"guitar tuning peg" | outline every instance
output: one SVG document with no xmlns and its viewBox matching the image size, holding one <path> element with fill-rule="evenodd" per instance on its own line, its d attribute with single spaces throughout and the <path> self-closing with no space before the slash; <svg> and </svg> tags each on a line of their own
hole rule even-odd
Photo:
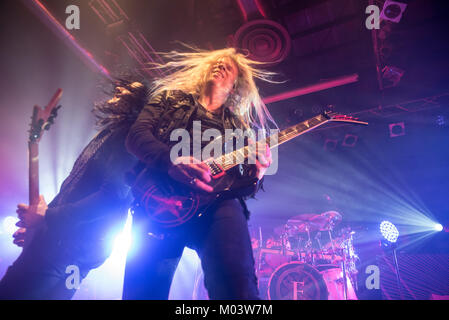
<svg viewBox="0 0 449 320">
<path fill-rule="evenodd" d="M 55 117 L 56 117 L 59 109 L 63 106 L 62 105 L 58 105 L 57 107 L 52 110 L 52 114 L 53 112 Z"/>
</svg>

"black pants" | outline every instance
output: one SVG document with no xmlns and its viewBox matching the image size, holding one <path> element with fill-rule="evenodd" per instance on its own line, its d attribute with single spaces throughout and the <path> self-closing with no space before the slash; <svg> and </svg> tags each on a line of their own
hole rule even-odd
<svg viewBox="0 0 449 320">
<path fill-rule="evenodd" d="M 133 224 L 133 244 L 128 255 L 125 272 L 123 299 L 146 299 L 163 300 L 168 299 L 170 286 L 177 266 L 185 246 L 196 250 L 200 258 L 204 274 L 205 286 L 211 299 L 239 299 L 252 300 L 259 299 L 253 256 L 246 218 L 241 205 L 237 199 L 219 202 L 200 218 L 189 226 L 188 231 L 159 239 L 147 235 L 144 221 L 135 220 Z"/>
</svg>

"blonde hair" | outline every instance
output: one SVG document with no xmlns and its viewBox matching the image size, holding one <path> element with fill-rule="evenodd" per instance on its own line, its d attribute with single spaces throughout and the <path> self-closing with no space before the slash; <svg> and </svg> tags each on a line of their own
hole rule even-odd
<svg viewBox="0 0 449 320">
<path fill-rule="evenodd" d="M 247 128 L 254 127 L 262 129 L 269 129 L 268 121 L 277 126 L 260 96 L 253 78 L 272 83 L 280 83 L 271 79 L 275 73 L 256 68 L 256 66 L 264 63 L 251 60 L 244 55 L 240 53 L 234 48 L 228 48 L 214 51 L 202 50 L 185 45 L 194 52 L 180 52 L 174 51 L 160 54 L 170 61 L 164 64 L 152 63 L 152 69 L 160 69 L 169 71 L 169 74 L 153 81 L 152 89 L 152 94 L 156 95 L 166 90 L 170 91 L 177 90 L 199 97 L 206 85 L 208 79 L 208 75 L 215 62 L 221 58 L 227 57 L 231 59 L 236 63 L 238 70 L 238 76 L 234 90 L 230 94 L 225 104 L 232 112 L 238 116 L 241 121 Z"/>
</svg>

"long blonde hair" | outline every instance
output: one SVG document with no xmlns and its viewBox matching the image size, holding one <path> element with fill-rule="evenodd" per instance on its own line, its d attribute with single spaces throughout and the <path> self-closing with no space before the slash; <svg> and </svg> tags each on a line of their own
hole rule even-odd
<svg viewBox="0 0 449 320">
<path fill-rule="evenodd" d="M 245 55 L 238 53 L 235 48 L 229 48 L 211 51 L 198 49 L 188 46 L 194 52 L 180 52 L 174 51 L 160 54 L 165 58 L 170 61 L 164 64 L 153 63 L 151 67 L 157 69 L 167 70 L 169 74 L 153 81 L 152 88 L 152 94 L 156 95 L 164 91 L 180 90 L 186 93 L 199 96 L 206 85 L 209 72 L 216 61 L 221 58 L 228 57 L 232 59 L 236 64 L 238 68 L 238 76 L 234 90 L 230 94 L 225 105 L 239 117 L 241 121 L 247 128 L 254 127 L 261 129 L 269 129 L 268 121 L 276 126 L 276 124 L 262 100 L 253 78 L 272 83 L 280 83 L 271 79 L 275 73 L 255 68 L 263 63 L 248 59 Z"/>
</svg>

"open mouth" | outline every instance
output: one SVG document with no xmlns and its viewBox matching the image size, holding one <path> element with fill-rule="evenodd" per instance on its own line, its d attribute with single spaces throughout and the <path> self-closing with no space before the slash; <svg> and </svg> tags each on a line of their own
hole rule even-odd
<svg viewBox="0 0 449 320">
<path fill-rule="evenodd" d="M 213 73 L 214 78 L 215 77 L 219 77 L 224 78 L 223 74 L 221 72 L 217 71 L 216 71 L 214 72 Z"/>
<path fill-rule="evenodd" d="M 219 75 L 222 79 L 224 78 L 224 74 L 221 67 L 219 66 L 215 66 L 213 69 L 212 73 L 214 77 L 217 77 Z"/>
</svg>

